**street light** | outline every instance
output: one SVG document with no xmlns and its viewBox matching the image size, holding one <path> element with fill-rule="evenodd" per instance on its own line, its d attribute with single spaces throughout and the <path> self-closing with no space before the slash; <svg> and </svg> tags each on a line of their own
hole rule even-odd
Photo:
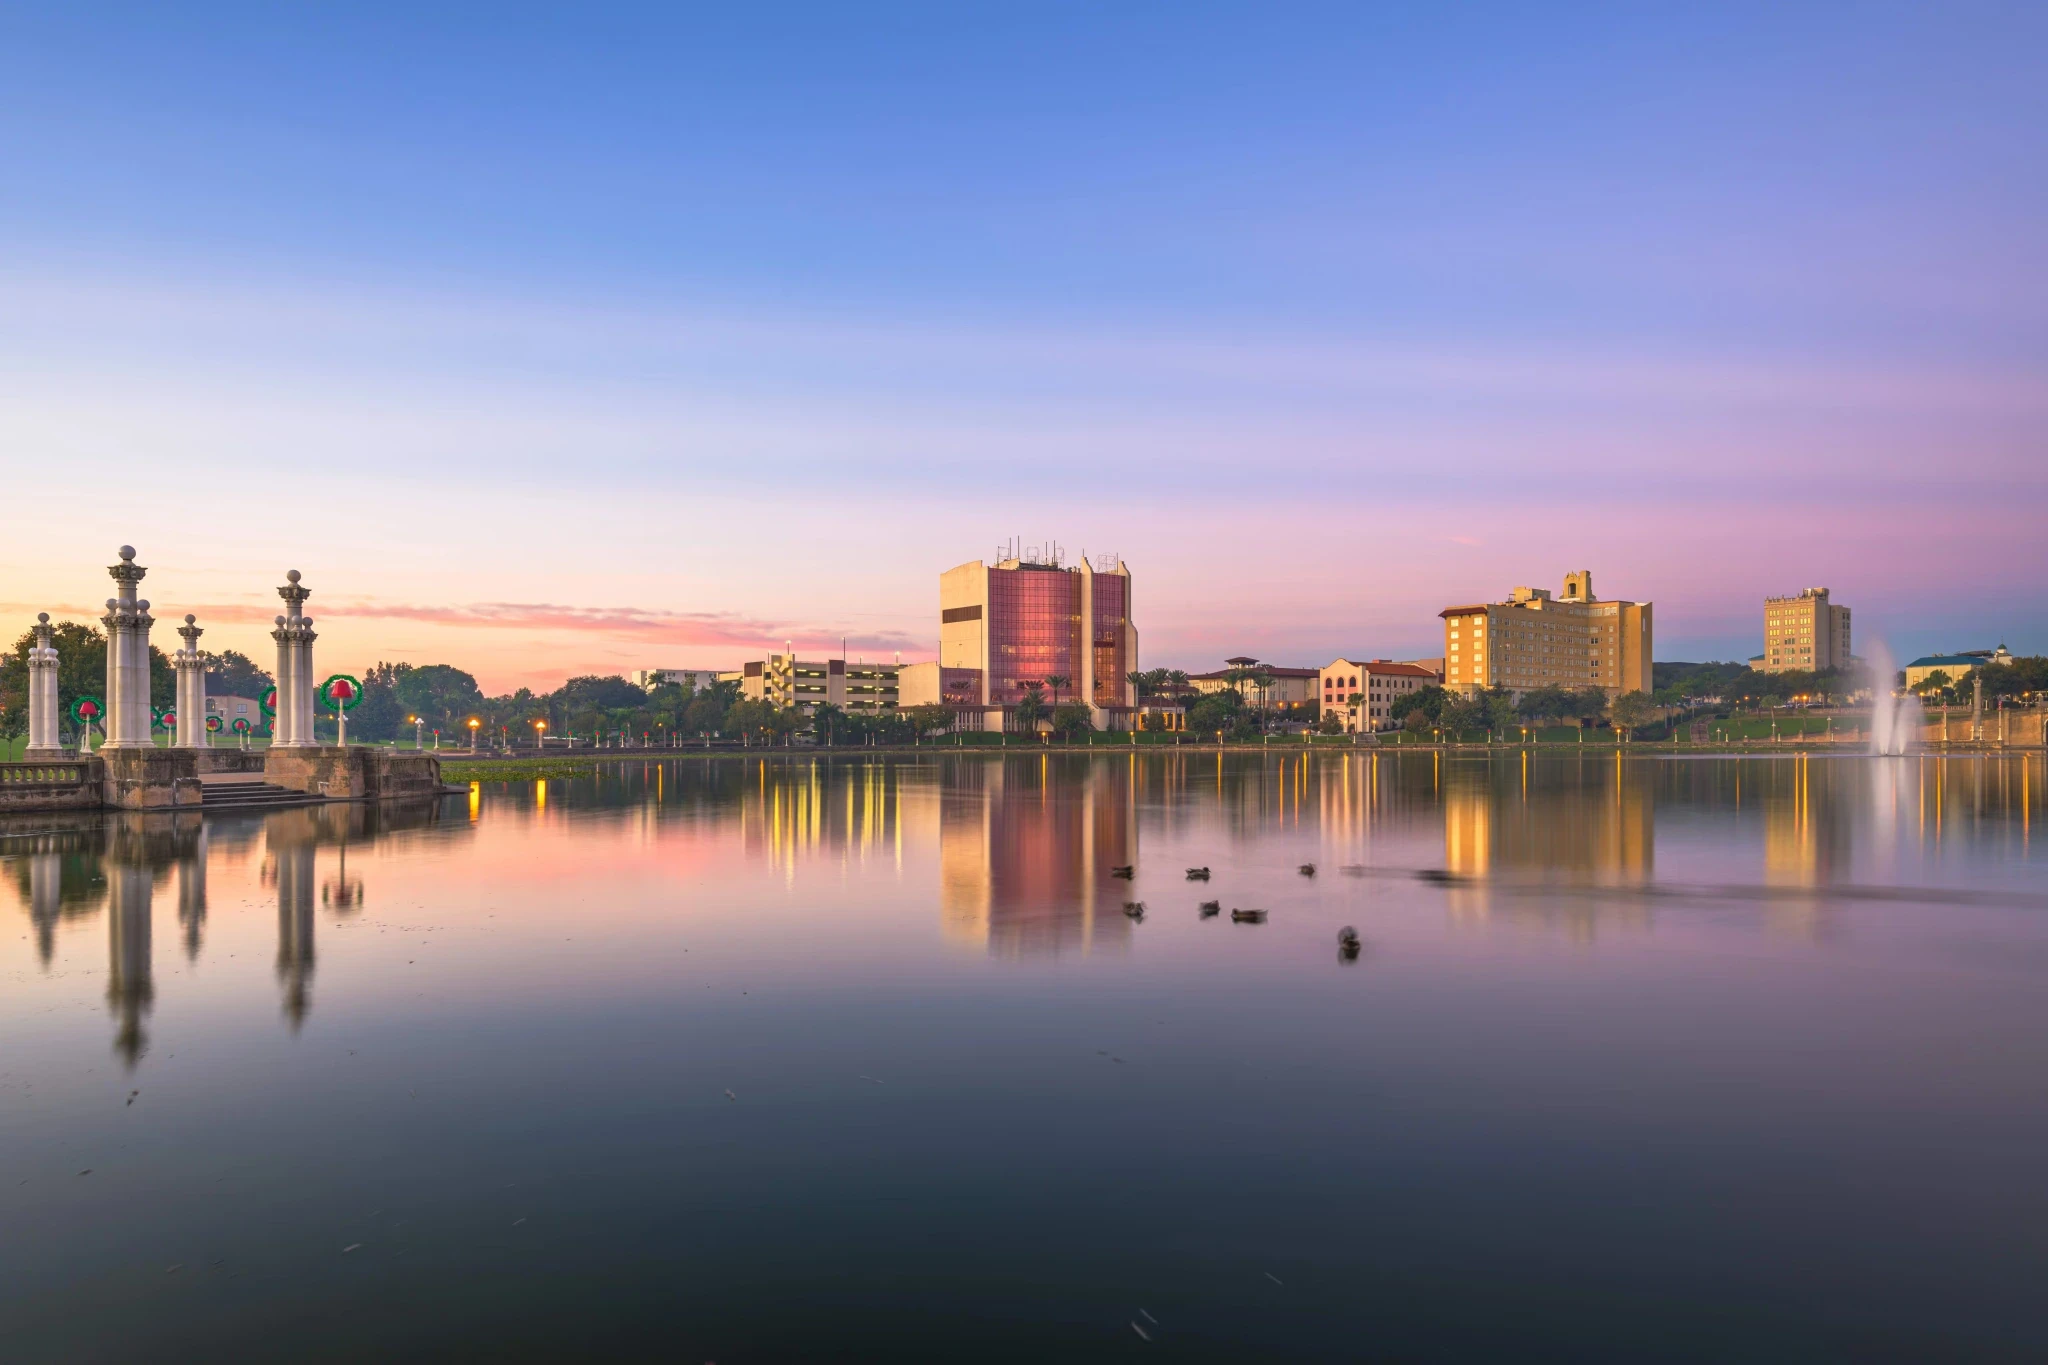
<svg viewBox="0 0 2048 1365">
<path fill-rule="evenodd" d="M 543 719 L 537 719 L 532 722 L 536 733 L 536 746 L 537 750 L 543 747 L 544 733 L 547 727 L 547 722 Z"/>
<path fill-rule="evenodd" d="M 424 750 L 424 721 L 422 717 L 416 715 L 408 717 L 408 721 L 416 726 L 416 750 Z"/>
<path fill-rule="evenodd" d="M 477 749 L 477 734 L 481 723 L 479 719 L 472 717 L 466 722 L 471 732 L 471 740 L 470 749 L 473 755 Z"/>
</svg>

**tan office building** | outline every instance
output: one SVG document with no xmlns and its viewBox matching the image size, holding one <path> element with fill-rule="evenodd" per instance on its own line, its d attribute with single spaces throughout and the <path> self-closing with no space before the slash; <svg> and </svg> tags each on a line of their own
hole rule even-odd
<svg viewBox="0 0 2048 1365">
<path fill-rule="evenodd" d="M 1481 688 L 1504 687 L 1517 694 L 1547 686 L 1579 688 L 1597 684 L 1614 697 L 1628 691 L 1650 691 L 1653 686 L 1653 604 L 1595 598 L 1589 570 L 1566 575 L 1563 594 L 1555 598 L 1546 590 L 1517 586 L 1508 601 L 1447 608 L 1440 615 L 1445 623 L 1444 687 L 1466 695 Z"/>
<path fill-rule="evenodd" d="M 1830 604 L 1828 588 L 1808 588 L 1796 596 L 1766 597 L 1763 654 L 1752 659 L 1752 667 L 1760 671 L 1817 670 L 1848 667 L 1851 655 L 1850 608 Z"/>
<path fill-rule="evenodd" d="M 1194 692 L 1205 695 L 1234 690 L 1249 703 L 1262 703 L 1276 710 L 1286 712 L 1302 710 L 1318 700 L 1318 669 L 1267 664 L 1248 658 L 1227 660 L 1231 667 L 1221 670 L 1189 675 L 1188 684 Z M 1262 676 L 1268 680 L 1262 689 L 1257 680 Z"/>
<path fill-rule="evenodd" d="M 746 700 L 767 701 L 776 706 L 812 709 L 825 702 L 846 711 L 867 712 L 894 711 L 898 706 L 900 666 L 893 664 L 851 663 L 841 659 L 803 660 L 789 654 L 771 654 L 766 660 L 749 662 L 740 669 L 741 695 Z"/>
<path fill-rule="evenodd" d="M 1340 658 L 1319 670 L 1323 714 L 1336 714 L 1347 732 L 1380 732 L 1398 727 L 1390 713 L 1393 704 L 1401 695 L 1439 684 L 1439 676 L 1432 668 L 1382 659 L 1360 662 Z M 1349 704 L 1352 695 L 1361 699 L 1355 709 Z"/>
</svg>

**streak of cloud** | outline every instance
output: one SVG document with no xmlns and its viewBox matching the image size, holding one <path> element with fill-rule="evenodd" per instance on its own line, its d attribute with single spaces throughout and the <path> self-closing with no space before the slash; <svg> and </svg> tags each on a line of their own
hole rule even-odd
<svg viewBox="0 0 2048 1365">
<path fill-rule="evenodd" d="M 919 649 L 920 642 L 901 632 L 844 632 L 819 623 L 770 619 L 733 613 L 668 611 L 644 608 L 533 603 L 483 603 L 424 605 L 357 598 L 337 598 L 307 605 L 317 627 L 323 618 L 357 621 L 404 621 L 459 628 L 596 635 L 677 647 L 711 646 L 755 648 L 787 642 L 812 650 L 851 648 L 879 651 Z M 184 606 L 204 624 L 269 624 L 276 614 L 273 605 L 242 602 L 218 602 Z M 101 609 L 72 605 L 51 609 L 54 619 L 96 620 Z M 30 604 L 0 602 L 0 612 L 27 611 Z"/>
</svg>

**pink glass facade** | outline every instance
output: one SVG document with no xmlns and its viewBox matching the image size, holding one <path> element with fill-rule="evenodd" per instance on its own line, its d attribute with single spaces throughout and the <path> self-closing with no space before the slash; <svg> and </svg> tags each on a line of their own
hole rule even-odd
<svg viewBox="0 0 2048 1365">
<path fill-rule="evenodd" d="M 1099 706 L 1122 705 L 1124 698 L 1124 677 L 1135 665 L 1126 656 L 1125 646 L 1128 620 L 1127 579 L 1116 575 L 1096 575 L 1093 579 L 1093 637 L 1089 645 L 1093 652 L 1094 703 Z"/>
<path fill-rule="evenodd" d="M 988 619 L 990 670 L 989 703 L 1010 706 L 1022 700 L 1028 685 L 1056 675 L 1078 680 L 1081 628 L 1080 575 L 1059 569 L 1029 567 L 988 571 L 989 614 Z"/>
</svg>

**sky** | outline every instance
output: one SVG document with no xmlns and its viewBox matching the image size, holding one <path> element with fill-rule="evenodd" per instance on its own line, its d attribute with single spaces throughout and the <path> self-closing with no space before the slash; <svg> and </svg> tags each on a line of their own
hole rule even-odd
<svg viewBox="0 0 2048 1365">
<path fill-rule="evenodd" d="M 1762 597 L 1822 584 L 1897 655 L 1989 646 L 2048 651 L 2048 260 L 2048 6 L 1944 5 L 306 6 L 0 6 L 0 634 L 11 640 L 37 613 L 97 615 L 117 546 L 135 544 L 160 621 L 198 613 L 210 645 L 264 658 L 285 569 L 304 572 L 324 673 L 388 659 L 466 667 L 492 692 L 650 666 L 731 667 L 772 649 L 932 657 L 939 572 L 1014 539 L 1127 562 L 1144 665 L 1198 669 L 1237 653 L 1291 664 L 1440 653 L 1439 610 L 1590 568 L 1599 595 L 1655 601 L 1659 659 L 1745 658 L 1760 649 Z"/>
</svg>

